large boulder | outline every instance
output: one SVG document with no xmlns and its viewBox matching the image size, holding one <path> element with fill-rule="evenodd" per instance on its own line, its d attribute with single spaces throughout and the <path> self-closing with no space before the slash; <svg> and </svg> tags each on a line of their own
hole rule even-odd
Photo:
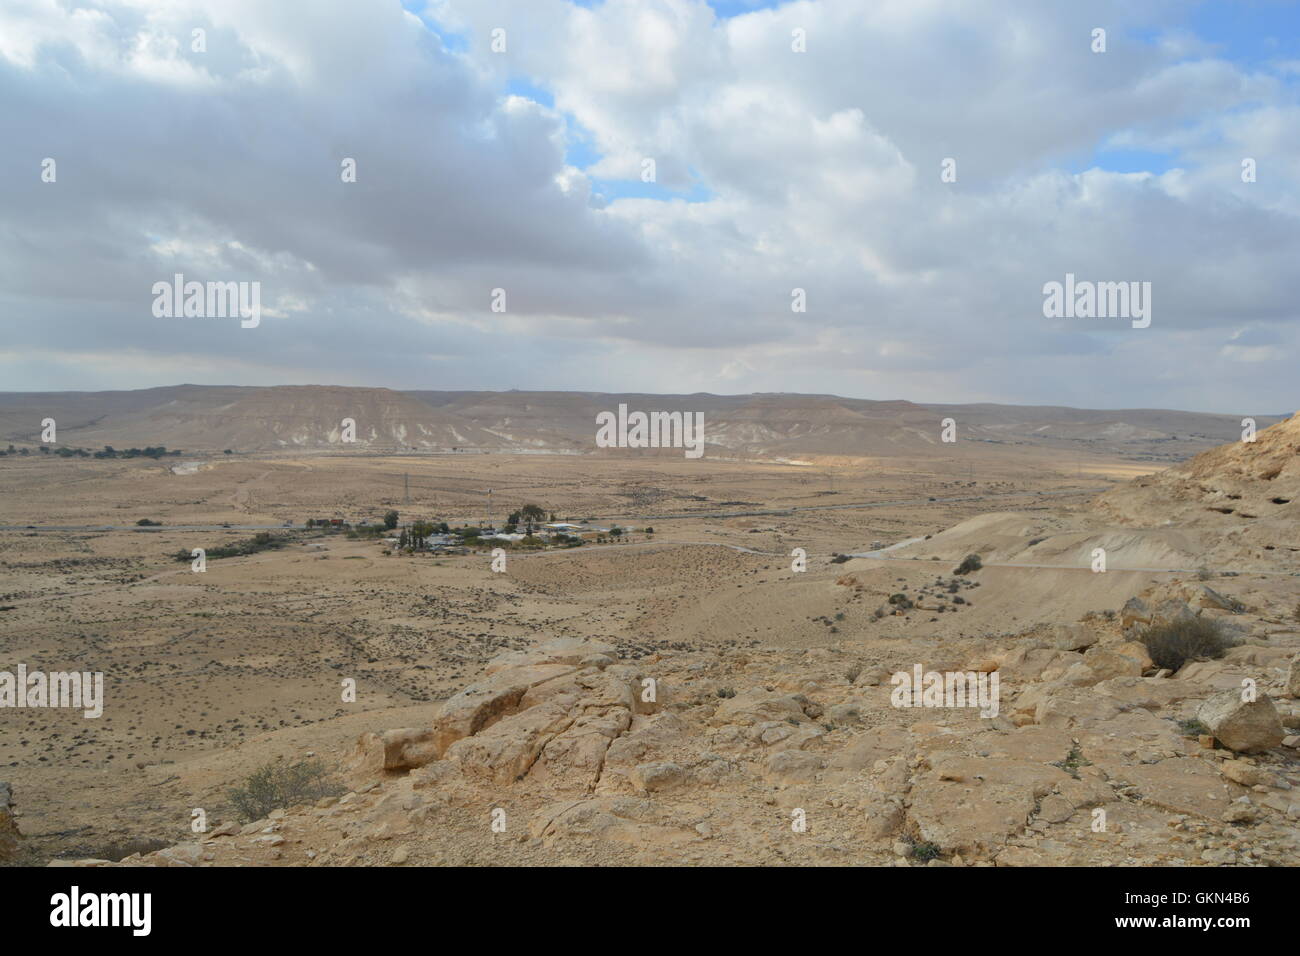
<svg viewBox="0 0 1300 956">
<path fill-rule="evenodd" d="M 384 772 L 397 772 L 422 766 L 437 758 L 434 733 L 426 728 L 399 728 L 376 733 L 367 732 L 360 736 L 356 745 L 354 769 L 371 776 Z"/>
<path fill-rule="evenodd" d="M 1126 637 L 1133 639 L 1149 626 L 1196 618 L 1198 612 L 1189 605 L 1189 598 L 1196 597 L 1190 590 L 1179 586 L 1160 586 L 1143 592 L 1144 597 L 1132 597 L 1120 611 L 1121 628 Z"/>
<path fill-rule="evenodd" d="M 1265 694 L 1250 702 L 1243 701 L 1240 690 L 1229 690 L 1217 694 L 1203 702 L 1196 716 L 1224 746 L 1234 751 L 1245 752 L 1264 750 L 1280 745 L 1285 735 L 1279 715 L 1271 699 Z"/>
<path fill-rule="evenodd" d="M 1077 624 L 1057 625 L 1050 628 L 1044 642 L 1048 648 L 1065 651 L 1083 651 L 1098 643 L 1101 635 L 1084 624 Z"/>
<path fill-rule="evenodd" d="M 1088 649 L 1081 660 L 1071 666 L 1064 676 L 1065 683 L 1081 686 L 1091 686 L 1103 681 L 1121 677 L 1139 677 L 1152 666 L 1152 662 L 1144 646 L 1135 642 L 1122 642 L 1094 646 Z"/>
</svg>

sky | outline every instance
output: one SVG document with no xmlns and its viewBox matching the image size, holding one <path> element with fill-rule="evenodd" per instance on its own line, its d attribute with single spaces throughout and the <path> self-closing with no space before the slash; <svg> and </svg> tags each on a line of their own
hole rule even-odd
<svg viewBox="0 0 1300 956">
<path fill-rule="evenodd" d="M 0 390 L 101 390 L 176 384 L 344 384 L 410 389 L 561 389 L 685 393 L 808 392 L 868 398 L 1283 414 L 1296 410 L 1300 304 L 1300 7 L 1298 3 L 1032 0 L 714 0 L 321 0 L 273 4 L 258 0 L 4 0 L 0 27 Z M 156 282 L 257 282 L 262 312 L 254 328 L 233 315 L 158 315 Z M 1150 289 L 1150 319 L 1045 315 L 1046 285 L 1078 280 Z"/>
</svg>

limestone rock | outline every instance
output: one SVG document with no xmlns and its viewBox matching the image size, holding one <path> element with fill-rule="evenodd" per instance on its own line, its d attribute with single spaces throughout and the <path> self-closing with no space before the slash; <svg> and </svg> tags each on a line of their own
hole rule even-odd
<svg viewBox="0 0 1300 956">
<path fill-rule="evenodd" d="M 1251 702 L 1242 701 L 1240 691 L 1231 690 L 1219 693 L 1203 702 L 1196 715 L 1225 747 L 1238 752 L 1262 751 L 1277 746 L 1283 741 L 1284 733 L 1278 713 L 1271 699 L 1266 694 Z"/>
<path fill-rule="evenodd" d="M 783 750 L 772 754 L 767 760 L 764 775 L 766 780 L 772 783 L 788 784 L 793 783 L 812 783 L 817 774 L 825 765 L 825 758 L 818 754 L 795 750 Z"/>
<path fill-rule="evenodd" d="M 686 782 L 687 776 L 685 769 L 676 763 L 668 762 L 658 762 L 639 765 L 633 769 L 630 776 L 634 786 L 641 792 L 659 792 L 673 789 L 680 786 Z"/>
<path fill-rule="evenodd" d="M 355 749 L 356 761 L 355 768 L 372 774 L 413 769 L 436 759 L 437 755 L 434 731 L 424 728 L 400 728 L 377 733 L 365 733 L 360 736 Z"/>
</svg>

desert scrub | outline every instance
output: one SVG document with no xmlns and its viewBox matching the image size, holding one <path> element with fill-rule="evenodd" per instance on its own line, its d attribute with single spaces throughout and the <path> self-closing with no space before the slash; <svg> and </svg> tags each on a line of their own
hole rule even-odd
<svg viewBox="0 0 1300 956">
<path fill-rule="evenodd" d="M 1203 735 L 1209 735 L 1211 732 L 1209 728 L 1197 718 L 1190 718 L 1176 721 L 1180 731 L 1184 736 L 1193 737 L 1197 737 Z"/>
<path fill-rule="evenodd" d="M 1228 635 L 1219 621 L 1211 618 L 1195 617 L 1162 622 L 1149 626 L 1139 634 L 1138 639 L 1145 647 L 1155 666 L 1176 671 L 1188 661 L 1195 659 L 1219 659 L 1235 642 Z"/>
<path fill-rule="evenodd" d="M 982 569 L 982 561 L 979 555 L 971 554 L 965 557 L 953 573 L 957 575 L 965 575 Z"/>
<path fill-rule="evenodd" d="M 263 551 L 283 548 L 291 542 L 288 536 L 276 536 L 266 532 L 259 532 L 251 538 L 228 545 L 221 545 L 206 549 L 205 555 L 208 560 L 251 555 Z M 174 554 L 175 560 L 185 562 L 191 561 L 192 552 L 183 548 Z"/>
<path fill-rule="evenodd" d="M 276 761 L 263 766 L 248 776 L 242 786 L 231 788 L 228 792 L 228 798 L 241 819 L 246 822 L 263 819 L 273 810 L 314 803 L 324 797 L 338 795 L 344 792 L 344 787 L 329 780 L 324 763 L 318 757 L 292 763 Z"/>
<path fill-rule="evenodd" d="M 937 845 L 931 842 L 918 842 L 913 845 L 911 851 L 911 857 L 916 860 L 922 862 L 927 862 L 940 857 L 942 851 Z"/>
<path fill-rule="evenodd" d="M 1063 760 L 1052 764 L 1061 769 L 1076 779 L 1079 779 L 1078 771 L 1081 766 L 1090 766 L 1091 762 L 1084 758 L 1082 751 L 1077 741 L 1072 744 L 1071 748 Z"/>
</svg>

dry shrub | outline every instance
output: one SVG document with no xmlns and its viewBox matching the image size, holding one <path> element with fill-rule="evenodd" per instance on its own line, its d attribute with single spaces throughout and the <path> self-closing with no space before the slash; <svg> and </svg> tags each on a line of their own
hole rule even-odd
<svg viewBox="0 0 1300 956">
<path fill-rule="evenodd" d="M 1146 648 L 1155 666 L 1176 671 L 1187 661 L 1197 659 L 1218 659 L 1236 643 L 1227 633 L 1219 621 L 1211 618 L 1195 617 L 1162 622 L 1149 626 L 1139 634 L 1138 639 Z"/>
<path fill-rule="evenodd" d="M 231 803 L 240 817 L 247 822 L 263 819 L 273 810 L 314 803 L 323 797 L 339 795 L 345 788 L 328 780 L 325 766 L 318 758 L 291 763 L 277 761 L 263 766 L 250 775 L 241 787 L 232 788 L 228 794 Z"/>
</svg>

